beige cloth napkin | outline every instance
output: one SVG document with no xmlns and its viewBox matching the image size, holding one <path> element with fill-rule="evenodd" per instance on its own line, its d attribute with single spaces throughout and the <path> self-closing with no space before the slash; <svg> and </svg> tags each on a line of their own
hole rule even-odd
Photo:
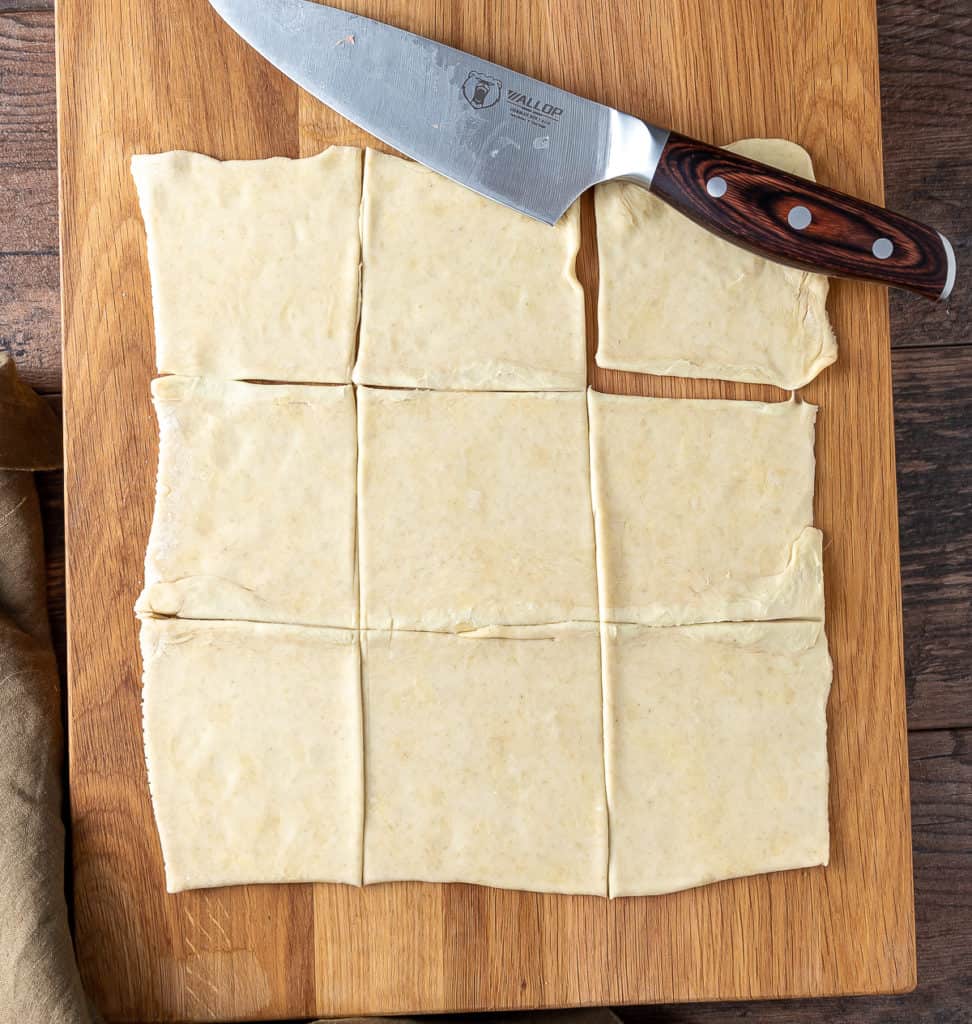
<svg viewBox="0 0 972 1024">
<path fill-rule="evenodd" d="M 98 1024 L 102 1019 L 86 1000 L 77 970 L 68 924 L 64 885 L 64 830 L 61 818 L 62 738 L 58 674 L 50 639 L 46 605 L 43 545 L 39 505 L 32 471 L 58 468 L 61 463 L 60 425 L 50 407 L 18 380 L 12 359 L 0 353 L 0 1022 L 22 1024 Z M 609 1010 L 581 1010 L 558 1013 L 491 1015 L 489 1019 L 538 1024 L 619 1024 Z M 403 1024 L 403 1017 L 388 1024 Z"/>
<path fill-rule="evenodd" d="M 58 468 L 61 463 L 60 423 L 51 408 L 18 380 L 12 359 L 0 354 L 0 1020 L 29 1024 L 90 1024 L 99 1019 L 87 1006 L 76 967 L 64 899 L 64 831 L 61 819 L 61 782 L 62 742 L 58 674 L 50 639 L 46 605 L 43 546 L 39 506 L 32 471 Z"/>
</svg>

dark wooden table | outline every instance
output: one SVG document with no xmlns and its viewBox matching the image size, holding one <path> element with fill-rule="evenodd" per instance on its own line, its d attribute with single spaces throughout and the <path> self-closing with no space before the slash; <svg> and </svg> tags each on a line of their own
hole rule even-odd
<svg viewBox="0 0 972 1024">
<path fill-rule="evenodd" d="M 969 323 L 972 244 L 972 6 L 968 0 L 878 0 L 887 202 L 950 232 L 961 270 L 951 303 L 937 307 L 900 293 L 892 294 L 891 303 L 917 915 L 919 986 L 908 996 L 790 1003 L 726 1004 L 626 1009 L 623 1017 L 633 1021 L 714 1023 L 742 1019 L 766 1022 L 972 1022 L 972 553 L 972 330 Z M 16 356 L 23 377 L 59 408 L 60 358 L 53 0 L 0 0 L 0 349 Z M 63 668 L 65 616 L 63 504 L 61 474 L 43 474 L 40 481 L 45 514 L 51 616 Z"/>
</svg>

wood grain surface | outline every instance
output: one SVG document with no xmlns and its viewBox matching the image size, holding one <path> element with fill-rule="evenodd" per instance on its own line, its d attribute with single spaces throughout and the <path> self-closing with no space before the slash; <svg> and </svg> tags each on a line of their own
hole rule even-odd
<svg viewBox="0 0 972 1024">
<path fill-rule="evenodd" d="M 969 396 L 968 376 L 961 378 L 958 373 L 969 364 L 959 354 L 951 365 L 941 366 L 938 351 L 916 352 L 912 361 L 910 353 L 900 353 L 895 365 L 896 371 L 904 366 L 908 387 L 904 394 L 906 403 L 905 416 L 912 415 L 902 423 L 899 417 L 899 447 L 911 445 L 912 461 L 902 463 L 902 497 L 904 538 L 909 539 L 909 507 L 911 538 L 925 543 L 910 567 L 910 575 L 921 581 L 923 589 L 913 594 L 914 610 L 924 614 L 929 630 L 934 633 L 935 657 L 923 659 L 919 667 L 919 675 L 927 673 L 927 686 L 912 692 L 913 725 L 916 720 L 919 727 L 925 722 L 932 724 L 946 723 L 951 715 L 958 715 L 966 705 L 958 701 L 961 678 L 968 660 L 961 657 L 963 650 L 968 651 L 968 638 L 965 631 L 960 629 L 962 618 L 962 607 L 966 610 L 966 622 L 969 600 L 968 586 L 961 575 L 960 537 L 969 535 L 968 509 L 960 503 L 959 493 L 943 485 L 940 492 L 942 499 L 955 492 L 955 497 L 950 506 L 950 516 L 947 520 L 949 539 L 954 539 L 944 559 L 934 552 L 935 539 L 946 536 L 947 525 L 938 526 L 937 507 L 922 500 L 928 483 L 934 479 L 936 468 L 942 471 L 948 481 L 959 487 L 964 484 L 967 488 L 969 477 L 967 460 L 964 466 L 960 459 L 948 457 L 951 451 L 960 452 L 961 433 L 965 420 L 963 415 Z M 933 968 L 929 985 L 918 993 L 918 1002 L 914 996 L 896 1000 L 855 1001 L 847 1005 L 860 1015 L 853 1019 L 880 1019 L 909 1020 L 918 1019 L 917 1012 L 934 1011 L 953 999 L 956 1007 L 965 1005 L 960 1002 L 962 987 L 968 992 L 968 955 L 963 953 L 963 943 L 954 940 L 953 935 L 968 934 L 961 931 L 962 925 L 967 925 L 967 916 L 960 919 L 955 913 L 948 917 L 949 927 L 941 927 L 936 922 L 946 919 L 944 911 L 961 905 L 962 894 L 968 892 L 968 872 L 962 868 L 968 865 L 968 837 L 971 831 L 967 814 L 962 818 L 960 796 L 962 783 L 967 787 L 969 779 L 967 743 L 963 743 L 964 732 L 936 732 L 913 736 L 913 750 L 916 742 L 925 753 L 921 756 L 934 766 L 938 774 L 932 772 L 926 784 L 919 775 L 915 779 L 920 784 L 915 790 L 917 836 L 925 839 L 917 844 L 917 859 L 919 894 L 923 891 L 931 893 L 920 919 L 926 941 L 922 948 L 925 958 L 931 956 Z M 174 980 L 166 975 L 164 959 L 159 966 L 160 953 L 172 955 L 188 950 L 187 941 L 202 950 L 206 949 L 205 942 L 201 948 L 194 940 L 200 938 L 200 933 L 189 930 L 179 935 L 153 935 L 150 942 L 142 948 L 138 934 L 118 934 L 127 927 L 138 927 L 138 921 L 151 921 L 156 928 L 165 925 L 167 920 L 156 921 L 135 909 L 137 920 L 133 924 L 120 920 L 127 911 L 123 905 L 111 906 L 118 892 L 125 889 L 125 880 L 120 877 L 125 873 L 131 875 L 135 888 L 140 870 L 137 864 L 132 868 L 135 857 L 130 850 L 124 854 L 126 869 L 106 862 L 110 854 L 104 842 L 114 828 L 141 828 L 137 821 L 124 824 L 124 813 L 117 802 L 112 806 L 105 803 L 93 804 L 86 814 L 89 834 L 93 834 L 93 843 L 80 843 L 81 849 L 75 853 L 80 878 L 85 861 L 89 861 L 88 878 L 90 884 L 101 886 L 100 891 L 90 894 L 90 903 L 100 902 L 101 908 L 88 923 L 88 933 L 102 949 L 103 957 L 89 965 L 89 984 L 92 980 L 91 970 L 103 972 L 106 976 L 102 982 L 95 977 L 94 990 L 99 993 L 116 982 L 119 971 L 141 973 L 142 987 L 157 986 L 156 990 L 147 995 L 143 992 L 134 991 L 133 998 L 142 1005 L 153 999 L 155 1008 L 164 996 L 163 988 Z M 24 298 L 24 288 L 33 284 L 33 274 L 21 260 L 26 259 L 36 261 L 35 266 L 49 255 L 47 239 L 41 231 L 32 234 L 32 229 L 23 233 L 29 243 L 22 256 L 20 251 L 7 248 L 0 250 L 0 265 L 7 274 L 8 290 L 4 292 L 4 319 L 0 343 L 6 348 L 18 347 L 22 365 L 26 366 L 28 378 L 50 391 L 56 390 L 58 377 L 56 371 L 56 353 L 52 351 L 50 339 L 57 339 L 56 331 L 50 326 L 49 297 L 51 290 L 56 291 L 56 286 L 39 289 L 34 299 Z M 111 750 L 100 750 L 89 744 L 85 754 L 90 771 L 89 785 L 98 785 L 102 795 L 113 796 L 115 787 L 122 789 L 130 788 L 132 784 L 129 774 L 140 776 L 142 769 L 136 736 L 116 733 L 120 741 L 118 745 L 123 747 L 122 756 Z M 106 670 L 112 665 L 110 661 L 101 665 L 102 683 L 95 700 L 85 717 L 91 720 L 94 727 L 103 729 L 105 721 L 111 718 L 114 710 L 121 719 L 129 714 L 129 706 L 137 708 L 137 667 L 124 665 L 120 660 L 113 663 L 119 666 L 114 676 L 106 675 Z M 110 352 L 91 366 L 98 372 L 93 377 L 79 379 L 80 365 L 72 362 L 70 350 L 71 322 L 66 308 L 67 339 L 69 348 L 66 368 L 70 381 L 72 377 L 91 392 L 88 408 L 88 422 L 99 426 L 101 413 L 92 407 L 96 395 L 115 402 L 119 383 L 119 374 L 133 372 L 125 369 L 125 363 L 130 354 L 120 349 L 120 342 L 114 339 Z M 130 506 L 140 504 L 136 480 L 128 481 L 115 476 L 112 482 L 112 508 L 124 520 L 118 529 L 112 530 L 109 538 L 99 541 L 99 552 L 109 554 L 125 527 L 130 527 L 137 513 Z M 46 479 L 44 491 L 49 511 L 49 528 L 52 535 L 49 539 L 49 551 L 52 557 L 52 602 L 54 610 L 63 606 L 63 591 L 59 583 L 59 571 L 60 565 L 57 526 L 59 519 L 56 497 L 57 481 L 54 477 Z M 3 47 L 2 60 L 10 51 L 17 52 L 18 40 L 25 24 L 38 28 L 41 35 L 45 34 L 49 47 L 51 30 L 49 15 L 29 14 L 0 19 L 0 43 Z M 141 437 L 141 427 L 129 425 L 128 434 L 101 435 L 103 444 L 108 436 L 116 442 L 109 449 L 110 455 L 137 478 L 141 474 L 151 476 L 151 467 L 144 469 L 137 464 L 145 457 L 145 452 L 139 449 L 129 450 L 123 442 L 136 440 Z M 927 21 L 936 12 L 924 11 L 922 5 L 889 4 L 885 5 L 899 13 L 901 23 L 911 23 L 914 27 L 913 36 L 919 38 L 927 52 L 930 46 L 933 56 L 937 53 L 926 29 Z M 735 1019 L 737 1013 L 746 1013 L 745 1009 L 706 1007 L 698 1009 L 698 1017 L 693 1009 L 673 1011 L 652 1011 L 652 1019 L 709 1020 Z M 786 1009 L 773 1010 L 766 1005 L 767 1015 L 771 1010 L 774 1016 L 765 1019 L 837 1019 L 838 1012 L 836 1007 L 845 1005 L 829 1003 L 815 1011 L 812 1004 L 795 1005 L 789 1003 Z M 299 999 L 309 994 L 312 986 L 300 983 L 301 973 L 306 965 L 299 954 L 306 942 L 300 945 L 314 922 L 303 922 L 298 918 L 295 923 L 298 933 L 302 924 L 305 930 L 304 935 L 296 935 L 297 948 L 288 951 L 294 962 L 290 965 L 297 974 L 286 979 Z M 326 124 L 326 116 L 321 122 L 314 117 L 313 104 L 309 111 L 302 111 L 302 132 L 298 143 L 308 152 L 318 148 L 329 136 L 319 137 L 321 123 Z M 921 316 L 916 316 L 909 306 L 898 302 L 896 307 L 905 319 L 905 328 L 900 337 L 904 343 L 913 343 L 924 335 L 924 327 L 927 323 L 924 304 L 920 304 Z M 737 112 L 736 118 L 727 115 L 726 103 L 732 104 L 733 96 L 724 96 L 722 108 L 716 112 L 716 119 L 721 118 L 728 127 L 734 129 L 723 134 L 709 133 L 719 141 L 731 135 L 761 130 Z M 204 989 L 207 979 L 212 983 L 214 976 L 222 985 L 228 970 L 227 957 L 204 956 L 201 964 L 194 965 L 201 970 L 197 981 Z M 909 182 L 909 195 L 912 201 L 911 207 L 928 219 L 933 219 L 930 212 L 914 202 L 930 195 L 928 179 L 902 174 L 899 179 Z M 101 590 L 106 599 L 106 610 L 110 616 L 114 614 L 111 606 L 119 600 L 117 590 L 129 589 L 132 597 L 137 586 L 137 566 L 132 578 L 119 580 L 117 576 L 112 579 L 110 588 Z M 467 932 L 485 928 L 487 924 L 486 917 L 473 915 L 464 919 L 468 927 L 464 931 L 439 927 L 435 934 L 444 935 L 451 944 L 461 943 Z M 526 903 L 534 903 L 533 914 L 521 910 L 512 923 L 508 915 L 491 918 L 492 924 L 500 928 L 512 924 L 515 931 L 529 925 L 531 916 L 536 919 L 539 900 L 531 897 Z M 446 21 L 434 23 L 444 26 L 438 35 L 448 41 L 473 45 L 461 25 L 454 24 L 454 19 L 438 12 Z M 101 629 L 94 622 L 89 632 L 90 649 L 97 658 L 103 657 L 109 625 Z M 231 151 L 231 155 L 258 155 L 247 150 L 246 145 L 259 146 L 271 132 L 265 124 L 254 129 L 259 137 Z M 939 340 L 944 343 L 959 339 L 958 344 L 968 340 L 967 334 L 955 329 L 955 325 L 942 320 L 943 336 Z M 508 50 L 497 49 L 491 53 L 481 46 L 481 51 L 489 56 L 515 63 L 519 53 L 507 39 Z M 119 276 L 127 285 L 133 275 L 137 278 L 144 273 L 144 269 L 121 266 L 116 254 L 114 267 Z M 237 979 L 236 990 L 231 982 L 229 986 L 239 998 L 252 998 L 261 994 L 245 983 L 247 979 Z M 293 941 L 295 932 L 278 926 L 267 931 L 272 933 L 278 950 L 282 940 L 285 949 L 288 941 Z M 361 924 L 352 917 L 342 922 L 348 931 L 342 940 L 345 944 L 352 941 Z M 954 704 L 951 698 L 938 699 L 937 690 L 939 681 L 953 682 Z M 913 68 L 906 66 L 894 81 L 899 83 L 902 95 L 908 94 L 909 90 L 904 88 L 906 82 L 910 84 L 914 76 L 909 73 Z M 433 974 L 442 970 L 442 962 L 430 962 L 428 953 L 423 961 L 418 961 L 415 966 Z M 903 114 L 901 132 L 917 131 L 918 119 L 916 114 Z M 820 165 L 820 157 L 813 145 L 814 133 L 801 136 L 791 120 L 789 134 L 809 143 Z M 935 403 L 925 402 L 924 387 L 926 380 L 926 374 L 937 386 Z M 939 173 L 943 195 L 960 195 L 953 181 Z M 902 169 L 910 169 L 909 157 L 891 150 L 888 158 Z M 101 123 L 117 132 L 125 131 L 123 119 L 120 124 L 102 110 L 99 115 L 106 120 Z M 500 957 L 500 968 L 507 968 L 511 977 L 516 975 L 517 963 L 507 951 L 506 958 Z M 705 114 L 697 111 L 691 115 L 699 118 L 695 126 L 688 123 L 689 111 L 678 126 L 702 132 L 700 125 Z M 178 144 L 193 145 L 191 130 L 181 123 L 177 127 L 182 134 Z M 88 647 L 80 647 L 75 637 L 73 656 L 76 664 L 86 659 Z M 234 135 L 229 125 L 220 127 L 220 138 L 229 138 L 238 145 L 242 141 Z M 91 338 L 104 337 L 98 333 L 99 325 L 95 316 L 81 322 L 90 324 L 92 331 Z M 629 107 L 659 116 L 653 106 L 646 103 L 639 105 L 632 102 Z M 937 38 L 946 40 L 954 27 L 952 21 L 946 26 L 944 22 Z M 482 944 L 498 943 L 501 931 L 489 937 L 480 937 L 477 941 Z M 117 212 L 110 209 L 105 212 L 91 210 L 91 220 L 107 215 L 117 216 Z M 215 926 L 204 916 L 201 920 L 202 932 L 214 932 Z M 926 147 L 919 158 L 927 162 L 935 159 L 930 147 Z M 824 178 L 844 187 L 853 187 L 852 183 L 836 177 Z M 951 874 L 944 874 L 948 884 L 941 884 L 943 863 L 951 864 Z M 466 974 L 484 970 L 487 962 L 483 961 L 478 968 L 465 965 Z M 41 192 L 50 185 L 43 176 L 35 176 Z M 149 338 L 148 325 L 143 323 L 144 336 L 137 343 L 148 345 Z M 947 161 L 956 158 L 954 149 L 946 154 L 940 154 L 937 159 Z M 12 311 L 8 310 L 8 294 L 21 304 Z M 483 891 L 480 895 L 488 898 L 480 901 L 480 906 L 489 906 L 489 897 L 498 895 Z M 370 941 L 359 941 L 359 952 L 367 952 L 371 947 Z M 77 94 L 78 102 L 84 104 L 91 101 L 92 96 L 84 96 L 81 90 Z M 249 911 L 259 911 L 261 908 L 243 899 L 242 904 Z M 229 932 L 236 943 L 245 932 L 233 929 Z M 117 1002 L 104 1005 L 111 1013 L 118 1014 Z M 96 240 L 100 237 L 100 245 L 112 248 L 103 236 L 94 231 Z M 129 422 L 117 413 L 111 417 L 112 422 Z M 86 71 L 97 79 L 100 70 L 89 67 Z M 92 256 L 87 267 L 98 267 L 98 258 Z M 650 958 L 655 951 L 649 946 L 643 952 L 645 958 Z M 142 42 L 151 34 L 151 27 L 143 26 L 144 32 Z M 850 1010 L 841 1011 L 840 1019 L 851 1019 Z M 118 942 L 127 943 L 130 947 L 127 952 L 119 949 Z M 66 296 L 70 272 L 66 264 L 65 269 Z M 96 180 L 89 180 L 85 185 L 90 194 Z M 532 70 L 530 65 L 521 59 L 519 66 L 526 70 Z M 157 853 L 151 850 L 147 852 L 149 859 L 157 861 Z M 817 124 L 815 132 L 826 134 L 826 127 Z M 221 155 L 215 148 L 219 143 L 216 139 L 208 149 Z M 36 168 L 19 165 L 17 169 L 33 172 Z M 147 873 L 151 875 L 157 873 L 157 868 L 149 865 Z M 144 808 L 134 807 L 135 815 L 144 814 Z M 75 280 L 76 294 L 81 295 L 80 282 Z M 48 190 L 47 197 L 49 207 L 53 200 L 53 194 Z M 655 937 L 645 932 L 640 938 L 650 940 Z M 956 207 L 945 202 L 945 213 Z M 112 961 L 109 956 L 116 956 L 122 952 L 121 960 Z M 835 313 L 842 300 L 835 296 Z M 873 1013 L 864 1014 L 867 1006 L 874 1007 Z M 896 203 L 907 208 L 901 198 L 895 198 Z M 131 244 L 126 236 L 125 245 L 127 254 Z M 84 935 L 85 928 L 80 921 L 80 937 Z M 422 30 L 422 26 L 413 22 L 408 25 Z M 133 75 L 133 69 L 129 66 L 124 74 Z M 0 116 L 6 116 L 6 108 L 0 108 Z M 873 189 L 868 193 L 872 199 L 877 195 Z M 99 872 L 103 872 L 100 882 L 91 881 L 98 878 Z M 938 219 L 946 226 L 948 222 L 939 215 Z M 154 457 L 149 444 L 148 459 Z M 141 257 L 137 251 L 133 258 L 140 261 Z M 969 151 L 967 145 L 964 152 L 967 161 Z M 941 43 L 946 50 L 953 44 Z M 914 472 L 914 485 L 908 486 Z M 142 785 L 141 779 L 136 777 L 135 784 Z M 329 905 L 325 900 L 322 909 L 327 910 Z M 549 929 L 552 918 L 545 919 Z M 248 966 L 241 962 L 236 967 L 243 968 Z M 958 5 L 954 5 L 956 13 L 961 13 Z M 453 31 L 451 35 L 446 30 L 450 25 Z M 130 205 L 131 199 L 126 197 L 125 204 Z M 4 0 L 5 8 L 10 6 L 8 0 Z M 938 998 L 930 1000 L 929 992 Z M 123 593 L 122 600 L 127 600 L 128 595 Z M 89 675 L 92 685 L 97 681 Z M 190 48 L 188 43 L 183 42 L 184 48 Z M 151 360 L 145 357 L 146 367 Z M 13 161 L 5 160 L 5 167 Z M 281 931 L 288 932 L 281 939 Z M 929 85 L 929 90 L 934 91 L 934 85 Z M 927 809 L 927 814 L 923 816 L 922 809 Z M 926 705 L 929 718 L 925 718 Z M 129 991 L 137 987 L 130 984 Z M 939 202 L 936 193 L 932 198 Z M 945 317 L 948 311 L 938 314 Z M 935 1019 L 960 1019 L 939 1017 Z M 915 644 L 909 644 L 909 652 Z M 146 525 L 143 518 L 141 529 Z M 72 746 L 78 747 L 77 739 Z M 72 536 L 75 527 L 72 521 Z M 609 994 L 601 998 L 612 998 Z M 145 1019 L 144 1015 L 139 1014 L 140 1019 Z M 906 559 L 906 569 L 910 565 Z M 177 144 L 170 140 L 169 145 Z M 141 359 L 144 353 L 136 356 Z M 615 939 L 619 936 L 616 929 Z M 842 334 L 842 343 L 846 340 Z M 957 671 L 961 665 L 962 672 Z M 903 102 L 902 108 L 908 105 Z"/>
</svg>

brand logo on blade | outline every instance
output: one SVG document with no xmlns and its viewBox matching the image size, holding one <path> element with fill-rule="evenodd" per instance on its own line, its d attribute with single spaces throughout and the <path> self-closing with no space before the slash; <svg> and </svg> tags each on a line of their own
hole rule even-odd
<svg viewBox="0 0 972 1024">
<path fill-rule="evenodd" d="M 540 118 L 548 118 L 552 121 L 557 121 L 564 112 L 562 108 L 552 104 L 544 102 L 519 91 L 510 90 L 508 94 L 510 103 L 518 106 L 525 115 L 527 111 Z"/>
<path fill-rule="evenodd" d="M 491 107 L 498 103 L 502 94 L 502 82 L 494 77 L 482 74 L 474 71 L 469 73 L 462 86 L 462 93 L 467 102 L 475 109 L 483 109 Z"/>
</svg>

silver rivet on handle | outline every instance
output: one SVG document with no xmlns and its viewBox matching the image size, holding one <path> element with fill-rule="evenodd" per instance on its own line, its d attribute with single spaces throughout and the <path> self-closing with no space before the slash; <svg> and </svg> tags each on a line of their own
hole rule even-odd
<svg viewBox="0 0 972 1024">
<path fill-rule="evenodd" d="M 727 188 L 727 182 L 722 176 L 714 176 L 706 182 L 706 190 L 708 194 L 714 198 L 720 198 L 725 195 Z"/>
<path fill-rule="evenodd" d="M 806 206 L 798 205 L 791 208 L 787 216 L 788 223 L 790 227 L 796 230 L 803 230 L 811 224 L 812 220 L 812 215 L 810 211 Z"/>
</svg>

